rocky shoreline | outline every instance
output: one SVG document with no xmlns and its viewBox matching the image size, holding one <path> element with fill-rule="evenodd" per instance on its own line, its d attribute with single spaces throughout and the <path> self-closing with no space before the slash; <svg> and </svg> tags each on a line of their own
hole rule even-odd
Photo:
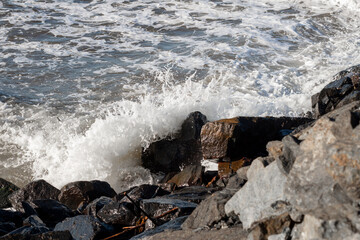
<svg viewBox="0 0 360 240">
<path fill-rule="evenodd" d="M 302 118 L 276 117 L 239 117 L 208 122 L 205 116 L 199 112 L 191 113 L 183 124 L 181 130 L 175 138 L 159 140 L 143 151 L 142 157 L 143 165 L 155 173 L 162 172 L 166 175 L 158 184 L 137 186 L 117 194 L 108 183 L 96 180 L 72 182 L 59 189 L 42 180 L 32 182 L 20 189 L 10 182 L 0 178 L 0 239 L 200 239 L 268 239 L 272 240 L 293 239 L 360 239 L 360 65 L 345 70 L 334 76 L 334 80 L 311 98 L 313 112 Z M 200 164 L 205 158 L 218 164 L 218 171 L 208 171 Z"/>
</svg>

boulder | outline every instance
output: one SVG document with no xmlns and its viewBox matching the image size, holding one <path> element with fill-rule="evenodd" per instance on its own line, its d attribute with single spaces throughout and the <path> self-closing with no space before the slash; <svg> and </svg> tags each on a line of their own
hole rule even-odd
<svg viewBox="0 0 360 240">
<path fill-rule="evenodd" d="M 112 227 L 101 222 L 97 219 L 92 216 L 84 215 L 79 215 L 79 216 L 68 218 L 63 221 L 59 223 L 55 226 L 54 231 L 69 231 L 73 239 L 90 240 L 103 238 L 110 234 L 113 230 Z"/>
<path fill-rule="evenodd" d="M 52 199 L 57 200 L 60 192 L 60 190 L 59 190 L 48 183 L 44 180 L 38 180 L 28 184 L 24 187 L 12 193 L 9 197 L 9 199 L 12 205 L 15 209 L 19 211 L 23 211 L 22 205 L 21 202 L 24 201 L 31 202 L 34 200 L 48 199 Z"/>
<path fill-rule="evenodd" d="M 290 210 L 287 200 L 284 193 L 287 177 L 280 171 L 275 162 L 266 167 L 263 164 L 260 160 L 255 160 L 252 164 L 247 172 L 248 181 L 225 205 L 225 211 L 228 216 L 232 212 L 238 215 L 245 228 L 249 228 L 254 222 L 267 218 L 280 215 Z"/>
<path fill-rule="evenodd" d="M 56 224 L 64 220 L 65 218 L 74 216 L 73 212 L 66 206 L 55 200 L 49 199 L 45 200 L 34 200 L 32 204 L 34 209 L 43 222 L 49 227 L 53 228 Z"/>
<path fill-rule="evenodd" d="M 143 166 L 149 169 L 153 172 L 163 172 L 167 173 L 172 172 L 178 172 L 181 167 L 188 165 L 201 165 L 202 155 L 201 151 L 200 134 L 201 127 L 207 122 L 206 117 L 199 112 L 192 112 L 182 124 L 180 132 L 173 139 L 163 139 L 152 143 L 148 148 L 143 150 L 141 158 L 142 160 Z"/>
<path fill-rule="evenodd" d="M 320 92 L 311 97 L 312 103 L 313 111 L 316 117 L 319 117 L 333 110 L 341 107 L 352 102 L 360 100 L 360 88 L 359 84 L 360 72 L 360 65 L 357 65 L 340 72 L 333 77 L 333 81 L 325 86 Z"/>
<path fill-rule="evenodd" d="M 168 182 L 169 183 L 173 183 L 177 185 L 175 186 L 181 187 L 185 186 L 200 185 L 202 184 L 202 176 L 204 172 L 204 167 L 200 166 L 192 165 L 190 165 L 185 167 L 182 171 L 171 178 Z"/>
<path fill-rule="evenodd" d="M 329 219 L 348 218 L 358 221 L 355 213 L 359 210 L 353 206 L 360 200 L 360 192 L 359 188 L 360 184 L 360 127 L 359 123 L 360 119 L 360 100 L 347 105 L 323 116 L 311 127 L 305 129 L 293 136 L 295 140 L 296 144 L 290 143 L 291 147 L 296 154 L 288 159 L 293 163 L 289 171 L 285 194 L 287 198 L 297 211 L 307 214 L 311 214 L 316 217 L 324 220 Z M 284 142 L 284 148 L 289 144 Z"/>
<path fill-rule="evenodd" d="M 138 217 L 135 211 L 135 207 L 132 203 L 124 202 L 113 202 L 104 206 L 97 214 L 97 215 L 104 223 L 112 225 L 130 226 L 135 225 L 137 220 L 138 220 Z"/>
<path fill-rule="evenodd" d="M 300 125 L 313 121 L 313 119 L 305 118 L 299 118 L 281 117 L 277 118 L 273 117 L 236 117 L 238 118 L 226 119 L 206 123 L 201 130 L 201 145 L 204 159 L 218 159 L 226 161 L 231 160 L 237 160 L 245 157 L 253 159 L 259 156 L 266 156 L 266 144 L 270 141 L 277 140 L 281 140 L 284 134 L 287 134 Z"/>
<path fill-rule="evenodd" d="M 189 202 L 176 199 L 158 198 L 154 198 L 152 199 L 145 199 L 141 201 L 140 207 L 148 214 L 152 217 L 156 217 L 161 215 L 168 211 L 173 209 L 177 207 L 178 209 L 173 214 L 169 214 L 165 216 L 162 218 L 164 221 L 168 221 L 176 218 L 182 216 L 191 214 L 191 213 L 197 206 L 197 204 Z"/>
<path fill-rule="evenodd" d="M 48 232 L 51 230 L 45 226 L 24 226 L 19 228 L 18 228 L 3 236 L 1 239 L 18 239 L 17 235 L 25 236 L 27 239 L 31 235 L 39 234 Z"/>
<path fill-rule="evenodd" d="M 0 209 L 0 223 L 14 223 L 16 227 L 21 227 L 23 222 L 23 213 L 19 212 L 16 212 L 5 210 Z"/>
<path fill-rule="evenodd" d="M 171 193 L 161 188 L 160 186 L 147 184 L 142 184 L 144 185 L 137 186 L 130 189 L 124 192 L 118 194 L 115 198 L 117 201 L 126 202 L 132 202 L 127 198 L 129 197 L 138 204 L 141 199 L 146 199 L 153 198 L 157 196 L 161 196 Z M 128 197 L 127 196 L 126 198 L 124 193 L 126 193 Z"/>
<path fill-rule="evenodd" d="M 97 217 L 97 213 L 106 205 L 114 202 L 112 199 L 108 197 L 103 196 L 101 197 L 96 199 L 87 205 L 83 212 L 83 214 L 87 215 L 91 215 L 92 216 Z"/>
<path fill-rule="evenodd" d="M 202 227 L 211 227 L 218 222 L 226 217 L 225 211 L 224 207 L 226 202 L 231 198 L 233 194 L 232 191 L 226 189 L 221 191 L 216 192 L 200 203 L 183 224 L 182 227 L 184 229 L 196 229 Z"/>
<path fill-rule="evenodd" d="M 99 197 L 104 196 L 112 198 L 116 195 L 116 193 L 107 182 L 96 180 L 91 181 L 80 181 L 74 182 L 67 184 L 61 188 L 61 191 L 59 195 L 59 201 L 66 205 L 71 209 L 76 210 L 80 204 L 87 204 Z"/>
<path fill-rule="evenodd" d="M 13 184 L 2 178 L 0 178 L 0 208 L 6 208 L 11 207 L 11 204 L 8 198 L 8 196 L 14 192 L 15 191 L 19 189 L 16 185 Z"/>
<path fill-rule="evenodd" d="M 16 227 L 14 223 L 10 222 L 6 222 L 4 223 L 0 223 L 0 237 L 16 229 Z"/>
</svg>

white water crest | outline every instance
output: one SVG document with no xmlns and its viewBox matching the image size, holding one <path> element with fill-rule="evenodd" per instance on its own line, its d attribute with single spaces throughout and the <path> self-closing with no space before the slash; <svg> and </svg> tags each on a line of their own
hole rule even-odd
<svg viewBox="0 0 360 240">
<path fill-rule="evenodd" d="M 200 111 L 211 120 L 242 115 L 251 116 L 297 116 L 310 110 L 310 96 L 320 90 L 337 72 L 360 62 L 360 28 L 359 2 L 354 0 L 306 1 L 259 0 L 219 1 L 194 0 L 188 1 L 62 1 L 17 0 L 13 1 L 0 1 L 0 98 L 0 176 L 10 180 L 21 186 L 34 179 L 42 178 L 59 188 L 70 181 L 99 179 L 108 181 L 118 192 L 130 186 L 154 181 L 149 171 L 141 167 L 141 148 L 145 148 L 153 141 L 176 133 L 187 115 L 193 111 Z"/>
</svg>

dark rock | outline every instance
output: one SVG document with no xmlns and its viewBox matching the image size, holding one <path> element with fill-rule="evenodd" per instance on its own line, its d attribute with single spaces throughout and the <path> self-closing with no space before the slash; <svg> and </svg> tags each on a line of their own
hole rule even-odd
<svg viewBox="0 0 360 240">
<path fill-rule="evenodd" d="M 171 231 L 180 230 L 183 223 L 186 220 L 187 216 L 183 216 L 172 220 L 156 228 L 148 230 L 130 239 L 133 240 L 148 239 L 148 237 L 149 237 L 164 231 Z"/>
<path fill-rule="evenodd" d="M 23 211 L 22 204 L 20 203 L 24 201 L 31 202 L 34 200 L 49 199 L 53 199 L 57 200 L 60 192 L 60 190 L 59 190 L 48 183 L 44 180 L 38 180 L 28 184 L 24 187 L 23 188 L 16 191 L 9 196 L 9 199 L 12 205 L 16 210 Z"/>
<path fill-rule="evenodd" d="M 16 238 L 17 235 L 27 236 L 37 234 L 45 233 L 49 231 L 50 231 L 50 229 L 44 226 L 35 226 L 37 227 L 29 226 L 23 226 L 23 227 L 16 229 L 9 233 L 3 236 L 4 239 L 11 239 Z M 2 239 L 1 237 L 0 239 Z"/>
<path fill-rule="evenodd" d="M 23 213 L 19 212 L 16 212 L 5 210 L 0 209 L 0 223 L 4 223 L 9 222 L 15 223 L 16 227 L 18 227 L 22 226 L 23 218 Z"/>
<path fill-rule="evenodd" d="M 128 197 L 129 197 L 138 204 L 141 199 L 146 199 L 153 198 L 157 196 L 161 196 L 171 193 L 161 188 L 160 186 L 147 184 L 144 184 L 139 186 L 134 187 L 127 191 L 126 192 Z M 115 199 L 118 201 L 125 202 L 132 202 L 126 197 L 125 197 L 124 193 L 125 192 L 117 194 Z"/>
<path fill-rule="evenodd" d="M 295 152 L 294 157 L 293 165 L 288 175 L 285 194 L 292 206 L 297 210 L 302 213 L 310 214 L 315 217 L 323 220 L 332 219 L 347 218 L 357 222 L 358 218 L 356 213 L 358 209 L 353 207 L 354 203 L 358 203 L 360 199 L 360 143 L 360 127 L 359 123 L 360 119 L 360 101 L 356 101 L 326 114 L 316 121 L 314 125 L 309 127 L 294 135 L 298 144 L 294 144 L 290 148 Z M 284 147 L 293 143 L 284 142 Z"/>
<path fill-rule="evenodd" d="M 29 240 L 73 240 L 73 239 L 69 231 L 52 231 L 48 232 L 39 234 L 31 235 Z"/>
<path fill-rule="evenodd" d="M 66 206 L 55 200 L 49 199 L 47 200 L 34 200 L 33 202 L 34 208 L 41 220 L 44 221 L 47 226 L 52 228 L 58 223 L 62 221 L 66 218 L 68 217 L 72 217 L 74 215 L 72 211 Z"/>
<path fill-rule="evenodd" d="M 3 223 L 0 223 L 0 236 L 2 236 L 16 229 L 16 227 L 14 223 L 12 222 L 7 222 Z"/>
<path fill-rule="evenodd" d="M 177 211 L 172 214 L 167 215 L 162 218 L 164 221 L 168 221 L 180 216 L 189 215 L 196 208 L 197 204 L 185 201 L 175 199 L 159 198 L 156 198 L 152 199 L 145 199 L 141 201 L 140 207 L 148 214 L 152 217 L 156 217 L 161 215 L 164 213 L 177 207 L 178 209 Z"/>
<path fill-rule="evenodd" d="M 135 207 L 132 203 L 124 202 L 113 202 L 106 205 L 98 212 L 97 216 L 104 222 L 108 224 L 113 225 L 130 226 L 135 225 L 137 220 L 138 220 L 138 217 L 135 211 Z"/>
<path fill-rule="evenodd" d="M 80 181 L 74 182 L 67 184 L 61 188 L 61 192 L 59 195 L 59 201 L 66 205 L 71 209 L 76 210 L 81 203 L 86 204 L 102 196 L 111 197 L 115 197 L 116 193 L 107 182 L 95 180 L 93 181 Z"/>
<path fill-rule="evenodd" d="M 176 199 L 190 202 L 199 203 L 204 200 L 214 192 L 220 189 L 216 188 L 209 188 L 201 186 L 189 186 L 191 187 L 186 187 L 175 191 L 172 193 L 168 195 L 163 196 L 162 198 L 172 199 Z"/>
<path fill-rule="evenodd" d="M 84 215 L 80 215 L 75 217 L 65 219 L 63 222 L 59 223 L 55 226 L 54 231 L 69 231 L 74 240 L 78 240 L 76 239 L 87 240 L 98 239 L 103 238 L 110 234 L 113 230 L 111 226 L 108 225 L 101 222 L 97 219 L 92 216 Z"/>
<path fill-rule="evenodd" d="M 235 190 L 235 191 L 240 189 L 246 182 L 246 180 L 242 178 L 240 178 L 238 174 L 234 174 L 234 175 L 230 177 L 226 185 L 226 188 L 230 190 Z"/>
<path fill-rule="evenodd" d="M 90 215 L 96 217 L 97 217 L 97 213 L 106 205 L 114 202 L 111 198 L 103 196 L 101 197 L 96 199 L 87 205 L 83 212 L 83 214 Z"/>
<path fill-rule="evenodd" d="M 276 161 L 280 170 L 282 170 L 283 173 L 288 174 L 290 171 L 293 165 L 296 158 L 300 153 L 300 151 L 299 147 L 300 141 L 294 137 L 290 135 L 288 135 L 282 139 L 282 145 L 283 145 L 282 149 L 282 153 L 280 154 L 276 157 Z"/>
<path fill-rule="evenodd" d="M 46 227 L 45 223 L 36 215 L 32 215 L 30 216 L 24 220 L 23 225 L 25 226 L 42 227 Z"/>
<path fill-rule="evenodd" d="M 153 172 L 164 172 L 166 173 L 179 171 L 182 166 L 191 165 L 201 165 L 202 155 L 201 151 L 200 134 L 201 127 L 207 122 L 206 117 L 199 112 L 192 112 L 184 122 L 179 133 L 175 138 L 170 140 L 166 139 L 163 139 L 153 143 L 146 149 L 142 153 L 142 157 L 143 166 L 149 169 Z"/>
<path fill-rule="evenodd" d="M 314 120 L 306 118 L 298 118 L 282 117 L 278 118 L 270 117 L 239 117 L 231 119 L 225 119 L 213 122 L 206 123 L 201 130 L 201 142 L 203 155 L 204 159 L 210 159 L 237 160 L 246 157 L 252 159 L 259 156 L 266 156 L 266 144 L 270 141 L 282 139 L 283 135 L 281 131 L 287 129 L 292 130 L 301 125 Z"/>
<path fill-rule="evenodd" d="M 11 207 L 11 204 L 8 198 L 8 196 L 14 192 L 15 191 L 19 189 L 18 187 L 4 179 L 0 178 L 0 208 L 4 208 Z"/>
<path fill-rule="evenodd" d="M 225 212 L 224 207 L 226 203 L 232 196 L 233 192 L 229 190 L 223 190 L 215 193 L 200 203 L 183 224 L 181 228 L 188 229 L 196 229 L 200 227 L 204 227 L 206 226 L 210 227 L 226 217 L 226 213 Z"/>
<path fill-rule="evenodd" d="M 334 76 L 333 81 L 327 85 L 318 93 L 312 96 L 311 100 L 314 113 L 315 117 L 319 117 L 333 110 L 355 101 L 360 100 L 359 82 L 360 70 L 360 64 L 349 68 L 343 71 Z"/>
<path fill-rule="evenodd" d="M 179 187 L 197 185 L 201 185 L 202 183 L 202 176 L 204 172 L 204 167 L 200 166 L 192 165 L 190 165 L 185 167 L 182 171 L 171 178 L 168 182 L 169 183 L 173 183 L 177 185 Z"/>
</svg>

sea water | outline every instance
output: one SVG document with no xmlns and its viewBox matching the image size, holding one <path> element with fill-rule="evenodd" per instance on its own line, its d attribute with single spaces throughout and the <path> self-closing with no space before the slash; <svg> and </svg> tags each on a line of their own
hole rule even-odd
<svg viewBox="0 0 360 240">
<path fill-rule="evenodd" d="M 193 111 L 200 111 L 212 120 L 237 116 L 298 116 L 310 110 L 310 96 L 320 90 L 337 72 L 360 62 L 360 2 L 356 0 L 182 0 L 126 0 L 0 0 L 0 176 L 21 186 L 33 180 L 42 178 L 59 188 L 70 181 L 99 179 L 107 181 L 118 191 L 133 185 L 155 181 L 149 171 L 141 167 L 141 149 L 146 147 L 153 141 L 176 133 L 187 115 Z"/>
</svg>

